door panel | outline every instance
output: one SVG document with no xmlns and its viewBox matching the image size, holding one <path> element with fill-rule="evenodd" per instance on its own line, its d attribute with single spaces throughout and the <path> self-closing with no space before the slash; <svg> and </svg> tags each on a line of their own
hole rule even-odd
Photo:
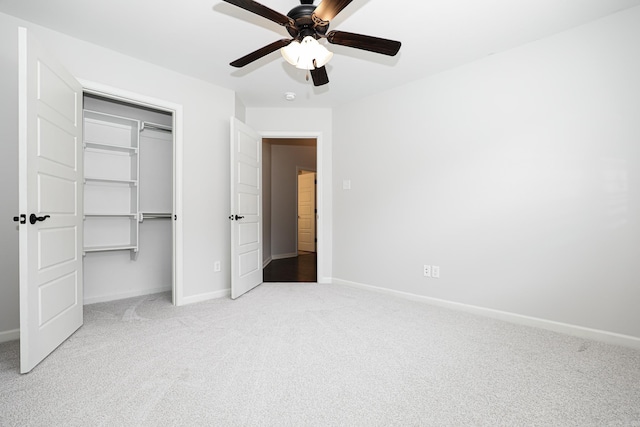
<svg viewBox="0 0 640 427">
<path fill-rule="evenodd" d="M 64 119 L 73 126 L 77 125 L 79 122 L 78 110 L 81 109 L 81 98 L 79 98 L 75 79 L 69 81 L 67 72 L 59 66 L 48 61 L 42 58 L 43 54 L 35 62 L 38 75 L 37 86 L 37 96 L 41 106 L 50 107 L 54 113 Z"/>
<path fill-rule="evenodd" d="M 39 248 L 38 259 L 38 268 L 41 272 L 46 269 L 60 265 L 66 262 L 71 262 L 75 261 L 77 256 L 76 252 L 77 230 L 75 227 L 70 227 L 60 228 L 43 229 L 38 231 Z"/>
<path fill-rule="evenodd" d="M 231 295 L 233 300 L 262 283 L 263 279 L 262 262 L 262 209 L 261 200 L 262 196 L 261 181 L 261 139 L 257 133 L 243 123 L 232 117 L 231 122 L 231 140 L 230 144 L 231 162 L 231 264 L 232 268 L 231 283 Z"/>
<path fill-rule="evenodd" d="M 39 322 L 40 327 L 60 316 L 68 309 L 73 308 L 76 303 L 77 279 L 77 274 L 74 272 L 65 276 L 58 278 L 39 287 L 40 299 L 42 302 L 40 311 Z"/>
<path fill-rule="evenodd" d="M 61 165 L 63 167 L 74 168 L 77 160 L 76 155 L 77 151 L 76 140 L 73 134 L 69 134 L 64 130 L 47 120 L 39 118 L 38 123 L 38 153 L 41 158 L 50 160 Z"/>
<path fill-rule="evenodd" d="M 77 211 L 78 194 L 79 192 L 78 183 L 75 177 L 68 179 L 43 173 L 38 173 L 37 178 L 37 189 L 38 202 L 37 207 L 40 212 L 48 212 L 53 213 L 75 215 Z"/>
<path fill-rule="evenodd" d="M 238 224 L 239 230 L 239 236 L 238 240 L 240 245 L 242 246 L 256 243 L 259 241 L 259 237 L 258 232 L 259 228 L 256 223 L 246 224 Z"/>
<path fill-rule="evenodd" d="M 302 251 L 315 252 L 316 248 L 315 239 L 316 239 L 315 226 L 315 173 L 305 173 L 298 176 L 298 250 Z"/>
<path fill-rule="evenodd" d="M 259 196 L 254 194 L 237 193 L 237 210 L 243 214 L 252 215 L 258 215 L 259 211 Z"/>
<path fill-rule="evenodd" d="M 258 268 L 259 264 L 259 255 L 258 251 L 253 250 L 251 251 L 240 255 L 239 264 L 239 275 L 241 279 L 248 276 L 255 272 Z"/>
<path fill-rule="evenodd" d="M 82 87 L 69 73 L 47 54 L 24 28 L 19 29 L 19 211 L 26 214 L 28 223 L 20 225 L 19 240 L 20 254 L 20 371 L 24 373 L 30 371 L 76 330 L 81 326 L 83 321 L 82 294 L 82 243 L 83 239 L 82 214 L 82 130 L 81 125 Z M 41 219 L 32 223 L 28 220 L 32 214 Z"/>
</svg>

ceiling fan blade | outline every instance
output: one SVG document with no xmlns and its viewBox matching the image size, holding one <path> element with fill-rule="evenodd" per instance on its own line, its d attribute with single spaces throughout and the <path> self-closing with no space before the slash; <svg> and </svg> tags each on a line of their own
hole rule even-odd
<svg viewBox="0 0 640 427">
<path fill-rule="evenodd" d="M 249 54 L 230 63 L 231 66 L 240 68 L 261 58 L 281 48 L 290 44 L 292 40 L 290 39 L 282 39 L 261 48 Z"/>
<path fill-rule="evenodd" d="M 349 4 L 350 4 L 352 0 L 322 0 L 313 13 L 313 17 L 318 19 L 326 23 L 325 26 L 330 21 L 341 11 Z"/>
<path fill-rule="evenodd" d="M 292 19 L 253 0 L 222 0 L 224 1 L 266 18 L 281 25 L 295 27 L 295 23 Z"/>
<path fill-rule="evenodd" d="M 330 31 L 326 36 L 329 42 L 329 43 L 341 45 L 387 55 L 391 56 L 395 56 L 398 52 L 401 46 L 401 42 L 397 41 L 379 38 L 375 37 L 340 31 Z"/>
<path fill-rule="evenodd" d="M 310 70 L 310 72 L 313 82 L 314 86 L 321 86 L 326 84 L 329 83 L 328 75 L 325 66 L 322 66 L 322 67 Z"/>
</svg>

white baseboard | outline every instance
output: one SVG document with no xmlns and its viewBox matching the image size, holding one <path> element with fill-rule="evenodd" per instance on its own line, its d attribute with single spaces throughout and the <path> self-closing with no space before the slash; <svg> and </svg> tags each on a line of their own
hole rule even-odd
<svg viewBox="0 0 640 427">
<path fill-rule="evenodd" d="M 292 253 L 284 254 L 273 255 L 273 253 L 271 259 L 274 260 L 289 258 L 297 257 L 298 256 L 297 252 Z"/>
<path fill-rule="evenodd" d="M 20 331 L 19 329 L 16 329 L 12 330 L 4 331 L 0 332 L 0 343 L 12 341 L 17 340 L 20 338 Z"/>
<path fill-rule="evenodd" d="M 230 288 L 228 288 L 223 290 L 206 293 L 187 297 L 183 297 L 180 305 L 185 305 L 194 303 L 201 302 L 213 299 L 229 297 L 231 295 Z"/>
<path fill-rule="evenodd" d="M 364 284 L 340 279 L 333 278 L 332 283 L 393 295 L 411 300 L 424 302 L 429 304 L 451 309 L 462 311 L 526 326 L 534 327 L 606 343 L 628 347 L 640 350 L 640 338 L 616 333 L 538 318 L 482 307 L 455 302 L 399 291 Z"/>
<path fill-rule="evenodd" d="M 89 297 L 83 299 L 83 304 L 86 305 L 117 300 L 158 293 L 171 291 L 171 285 L 167 286 L 133 291 L 115 294 L 111 294 L 99 296 Z"/>
<path fill-rule="evenodd" d="M 268 258 L 268 259 L 263 262 L 263 269 L 265 268 L 272 262 L 273 258 L 271 257 Z"/>
</svg>

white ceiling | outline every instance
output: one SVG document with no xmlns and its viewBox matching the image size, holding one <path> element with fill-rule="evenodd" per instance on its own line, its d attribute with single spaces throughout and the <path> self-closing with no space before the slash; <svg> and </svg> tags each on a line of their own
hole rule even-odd
<svg viewBox="0 0 640 427">
<path fill-rule="evenodd" d="M 285 29 L 277 24 L 219 0 L 0 0 L 0 11 L 111 49 L 236 91 L 247 107 L 330 107 L 380 91 L 557 33 L 627 8 L 640 5 L 640 0 L 354 0 L 331 23 L 329 28 L 398 40 L 404 44 L 395 58 L 335 45 L 327 45 L 335 55 L 327 67 L 331 83 L 317 88 L 305 80 L 305 72 L 288 65 L 277 51 L 241 69 L 230 67 L 229 62 L 272 42 L 288 36 Z M 298 4 L 298 0 L 261 0 L 262 4 L 284 14 Z M 297 93 L 295 102 L 285 101 L 283 94 L 289 91 Z"/>
</svg>

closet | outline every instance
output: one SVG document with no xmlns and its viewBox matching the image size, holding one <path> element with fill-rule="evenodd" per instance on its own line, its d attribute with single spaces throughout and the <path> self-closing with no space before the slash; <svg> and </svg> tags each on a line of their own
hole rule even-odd
<svg viewBox="0 0 640 427">
<path fill-rule="evenodd" d="M 83 101 L 84 189 L 84 303 L 93 303 L 171 290 L 173 282 L 173 133 L 172 128 L 173 118 L 171 113 L 85 93 Z"/>
</svg>

